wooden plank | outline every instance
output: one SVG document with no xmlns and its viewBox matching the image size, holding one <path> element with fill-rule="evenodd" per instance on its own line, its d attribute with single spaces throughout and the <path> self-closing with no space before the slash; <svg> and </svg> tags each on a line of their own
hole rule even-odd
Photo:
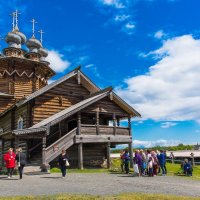
<svg viewBox="0 0 200 200">
<path fill-rule="evenodd" d="M 76 143 L 81 143 L 79 142 L 86 143 L 104 143 L 111 142 L 115 143 L 113 142 L 119 143 L 117 142 L 124 143 L 128 143 L 132 142 L 132 137 L 128 136 L 121 136 L 105 135 L 107 136 L 103 135 L 83 135 L 83 134 L 80 136 L 77 135 L 75 138 Z"/>
</svg>

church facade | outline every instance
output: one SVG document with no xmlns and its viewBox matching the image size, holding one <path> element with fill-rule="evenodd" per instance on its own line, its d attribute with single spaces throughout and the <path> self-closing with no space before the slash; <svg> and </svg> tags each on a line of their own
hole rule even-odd
<svg viewBox="0 0 200 200">
<path fill-rule="evenodd" d="M 16 148 L 20 146 L 27 155 L 29 164 L 38 164 L 44 169 L 53 163 L 64 148 L 69 156 L 71 166 L 82 169 L 84 167 L 100 167 L 105 160 L 107 160 L 107 166 L 110 167 L 110 147 L 120 144 L 128 144 L 132 158 L 131 146 L 132 148 L 131 118 L 136 117 L 140 117 L 140 114 L 117 95 L 113 91 L 112 87 L 101 89 L 94 83 L 82 72 L 80 67 L 78 67 L 56 81 L 48 85 L 48 79 L 52 77 L 55 73 L 50 67 L 48 62 L 44 59 L 48 56 L 48 51 L 43 48 L 42 41 L 37 40 L 34 33 L 34 19 L 33 22 L 33 34 L 31 38 L 27 40 L 25 35 L 19 31 L 18 24 L 18 14 L 17 11 L 13 13 L 13 26 L 12 31 L 7 34 L 5 39 L 9 46 L 4 49 L 0 57 L 0 154 L 0 162 L 3 166 L 3 154 L 11 147 Z M 119 122 L 126 119 L 128 126 L 123 128 Z M 22 50 L 22 45 L 27 45 L 28 51 Z"/>
</svg>

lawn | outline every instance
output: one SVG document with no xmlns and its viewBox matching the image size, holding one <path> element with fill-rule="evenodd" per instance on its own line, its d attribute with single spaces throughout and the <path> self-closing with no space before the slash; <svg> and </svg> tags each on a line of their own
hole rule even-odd
<svg viewBox="0 0 200 200">
<path fill-rule="evenodd" d="M 36 196 L 12 197 L 0 197 L 0 200 L 173 200 L 200 200 L 200 197 L 194 198 L 196 197 L 185 197 L 181 196 L 163 195 L 150 194 L 132 193 L 125 193 L 127 194 L 123 194 L 108 196 L 101 196 L 83 195 L 70 195 L 66 194 L 52 195 Z"/>
<path fill-rule="evenodd" d="M 85 169 L 81 170 L 77 169 L 70 169 L 69 168 L 68 173 L 116 173 L 121 173 L 120 163 L 120 159 L 118 158 L 113 158 L 111 161 L 111 169 L 107 170 L 109 169 L 99 168 L 101 169 Z M 175 175 L 175 177 L 180 170 L 181 172 L 180 164 L 176 164 L 168 163 L 167 164 L 168 175 Z M 200 166 L 195 166 L 193 169 L 193 176 L 192 178 L 196 179 L 200 179 Z M 60 173 L 60 169 L 56 168 L 52 168 L 51 171 L 51 173 Z M 133 172 L 133 169 L 130 169 L 130 172 Z"/>
</svg>

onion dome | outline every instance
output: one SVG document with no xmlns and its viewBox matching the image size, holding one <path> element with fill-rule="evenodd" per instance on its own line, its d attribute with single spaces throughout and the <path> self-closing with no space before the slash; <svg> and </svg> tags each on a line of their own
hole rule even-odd
<svg viewBox="0 0 200 200">
<path fill-rule="evenodd" d="M 15 35 L 16 33 L 21 39 L 21 45 L 22 45 L 26 43 L 26 37 L 23 33 L 19 31 L 15 31 Z"/>
<path fill-rule="evenodd" d="M 27 47 L 29 48 L 30 52 L 33 52 L 38 53 L 38 51 L 42 46 L 41 42 L 34 37 L 33 35 L 26 43 Z"/>
<path fill-rule="evenodd" d="M 17 34 L 14 32 L 10 32 L 6 35 L 5 40 L 9 45 L 9 47 L 12 47 L 19 48 L 19 47 L 21 43 L 21 37 Z"/>
<path fill-rule="evenodd" d="M 38 50 L 38 52 L 41 56 L 40 60 L 43 61 L 45 61 L 45 59 L 48 55 L 48 50 L 42 47 Z"/>
</svg>

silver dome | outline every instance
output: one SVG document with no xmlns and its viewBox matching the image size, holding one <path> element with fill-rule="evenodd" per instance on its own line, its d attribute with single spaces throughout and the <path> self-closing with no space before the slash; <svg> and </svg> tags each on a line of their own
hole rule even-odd
<svg viewBox="0 0 200 200">
<path fill-rule="evenodd" d="M 22 32 L 17 31 L 14 33 L 18 35 L 19 37 L 20 35 L 21 41 L 21 43 L 22 45 L 26 43 L 26 37 Z"/>
<path fill-rule="evenodd" d="M 31 52 L 38 52 L 38 49 L 42 47 L 42 45 L 38 39 L 37 41 L 37 39 L 33 37 L 29 39 L 26 43 L 27 47 L 29 48 Z"/>
<path fill-rule="evenodd" d="M 16 45 L 17 46 L 21 44 L 21 37 L 14 32 L 10 32 L 6 35 L 5 40 L 6 42 L 10 44 L 10 46 L 16 47 L 14 46 Z"/>
<path fill-rule="evenodd" d="M 42 47 L 42 49 L 41 47 L 38 51 L 38 53 L 40 53 L 42 57 L 47 57 L 48 56 L 48 52 L 47 49 L 46 49 Z"/>
</svg>

